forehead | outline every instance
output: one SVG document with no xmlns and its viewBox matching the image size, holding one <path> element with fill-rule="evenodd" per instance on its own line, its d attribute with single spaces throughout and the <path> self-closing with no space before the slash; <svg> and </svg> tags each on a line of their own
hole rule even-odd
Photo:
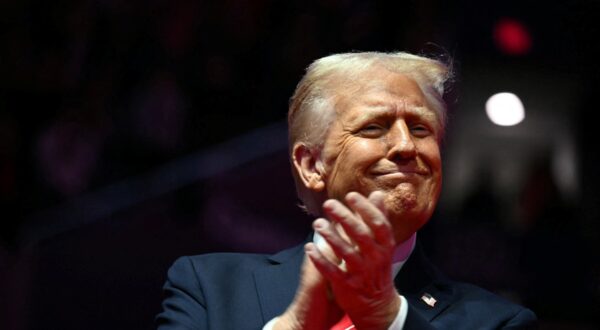
<svg viewBox="0 0 600 330">
<path fill-rule="evenodd" d="M 377 68 L 368 71 L 353 79 L 349 78 L 338 80 L 334 88 L 334 93 L 336 113 L 340 116 L 357 115 L 354 111 L 347 111 L 360 106 L 367 106 L 372 109 L 403 110 L 412 110 L 420 112 L 431 112 L 431 108 L 427 103 L 427 99 L 419 86 L 415 80 L 404 74 L 394 72 L 381 68 Z"/>
</svg>

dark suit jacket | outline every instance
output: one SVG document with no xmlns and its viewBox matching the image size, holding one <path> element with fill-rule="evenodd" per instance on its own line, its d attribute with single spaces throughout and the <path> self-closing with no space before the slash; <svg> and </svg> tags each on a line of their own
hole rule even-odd
<svg viewBox="0 0 600 330">
<path fill-rule="evenodd" d="M 221 253 L 179 258 L 170 269 L 164 289 L 163 311 L 156 317 L 160 330 L 177 329 L 261 329 L 269 320 L 283 312 L 293 299 L 298 284 L 300 269 L 304 255 L 302 246 L 298 246 L 273 255 Z M 409 309 L 404 329 L 520 329 L 534 327 L 536 318 L 532 312 L 473 285 L 449 281 L 425 258 L 418 244 L 395 280 L 397 289 L 409 301 Z M 426 292 L 438 300 L 434 307 L 430 307 L 419 298 Z"/>
</svg>

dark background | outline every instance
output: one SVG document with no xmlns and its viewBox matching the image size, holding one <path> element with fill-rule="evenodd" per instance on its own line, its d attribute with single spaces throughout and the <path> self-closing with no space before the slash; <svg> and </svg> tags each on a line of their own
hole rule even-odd
<svg viewBox="0 0 600 330">
<path fill-rule="evenodd" d="M 597 135 L 598 27 L 599 1 L 378 1 L 338 0 L 316 1 L 235 0 L 217 1 L 63 1 L 13 1 L 0 2 L 0 329 L 153 329 L 153 316 L 160 311 L 161 289 L 168 267 L 178 256 L 217 251 L 273 252 L 304 240 L 311 222 L 298 208 L 287 159 L 285 119 L 288 99 L 308 64 L 323 55 L 354 50 L 407 51 L 453 58 L 457 82 L 449 91 L 450 123 L 444 149 L 444 189 L 436 215 L 419 235 L 433 260 L 453 278 L 472 282 L 534 309 L 546 329 L 594 329 L 599 325 L 600 297 L 600 214 Z M 487 97 L 502 91 L 512 91 L 521 97 L 527 111 L 525 121 L 514 127 L 496 127 L 485 118 L 484 107 Z M 499 26 L 507 22 L 521 29 L 499 37 Z"/>
</svg>

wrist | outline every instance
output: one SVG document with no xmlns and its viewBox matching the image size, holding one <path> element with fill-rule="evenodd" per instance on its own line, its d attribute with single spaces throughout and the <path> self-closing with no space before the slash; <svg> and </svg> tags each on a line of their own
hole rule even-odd
<svg viewBox="0 0 600 330">
<path fill-rule="evenodd" d="M 314 319 L 319 317 L 318 311 L 314 309 L 314 301 L 311 296 L 304 293 L 299 293 L 296 298 L 288 307 L 284 313 L 279 318 L 273 330 L 293 330 L 312 329 L 315 325 L 319 323 Z"/>
<path fill-rule="evenodd" d="M 275 322 L 272 328 L 272 330 L 297 330 L 301 329 L 301 327 L 298 323 L 296 318 L 291 315 L 286 311 L 285 313 L 278 317 L 277 317 Z"/>
<path fill-rule="evenodd" d="M 401 301 L 400 297 L 394 289 L 394 294 L 385 299 L 377 300 L 377 303 L 373 304 L 369 311 L 364 310 L 353 313 L 348 313 L 357 329 L 365 330 L 374 329 L 388 329 L 396 319 L 400 311 Z"/>
</svg>

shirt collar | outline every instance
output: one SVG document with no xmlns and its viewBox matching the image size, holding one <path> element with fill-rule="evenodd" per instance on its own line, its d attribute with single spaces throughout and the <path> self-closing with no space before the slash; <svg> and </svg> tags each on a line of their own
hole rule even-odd
<svg viewBox="0 0 600 330">
<path fill-rule="evenodd" d="M 394 253 L 392 260 L 393 264 L 392 265 L 392 274 L 394 278 L 403 266 L 412 253 L 416 244 L 416 239 L 417 233 L 415 232 L 411 237 L 397 246 Z"/>
</svg>

